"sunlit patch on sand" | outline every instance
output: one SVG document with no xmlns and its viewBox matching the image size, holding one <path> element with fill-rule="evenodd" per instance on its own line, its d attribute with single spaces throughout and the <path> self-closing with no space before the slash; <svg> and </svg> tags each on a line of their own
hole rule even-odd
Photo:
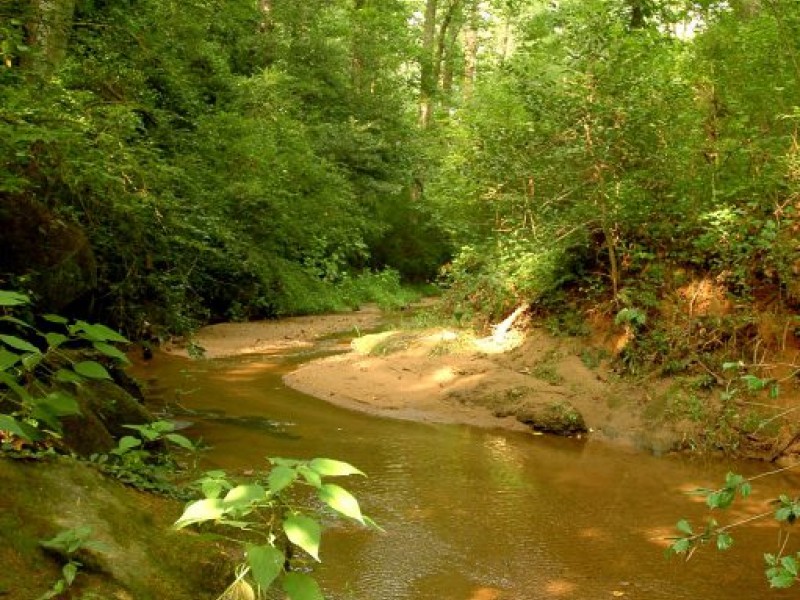
<svg viewBox="0 0 800 600">
<path fill-rule="evenodd" d="M 564 597 L 571 593 L 576 589 L 576 585 L 572 582 L 563 579 L 559 580 L 553 580 L 546 583 L 544 587 L 545 590 L 549 596 L 556 598 Z"/>
<path fill-rule="evenodd" d="M 501 590 L 495 588 L 483 587 L 474 591 L 468 600 L 497 600 L 501 598 L 502 594 Z"/>
</svg>

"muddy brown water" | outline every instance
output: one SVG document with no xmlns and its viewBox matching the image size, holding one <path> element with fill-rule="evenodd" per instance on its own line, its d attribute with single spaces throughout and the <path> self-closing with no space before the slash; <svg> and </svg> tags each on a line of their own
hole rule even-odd
<svg viewBox="0 0 800 600">
<path fill-rule="evenodd" d="M 185 433 L 200 437 L 214 448 L 204 458 L 208 467 L 236 471 L 265 468 L 265 457 L 329 457 L 352 462 L 370 476 L 340 482 L 357 495 L 364 510 L 386 530 L 382 533 L 348 524 L 330 523 L 323 536 L 320 565 L 314 570 L 329 599 L 344 600 L 600 600 L 605 598 L 715 600 L 781 599 L 797 597 L 797 592 L 771 592 L 763 576 L 762 553 L 778 551 L 778 530 L 765 524 L 737 529 L 735 546 L 724 554 L 705 547 L 689 561 L 663 558 L 665 540 L 680 517 L 699 518 L 707 513 L 701 503 L 682 493 L 699 486 L 716 486 L 730 468 L 751 475 L 767 468 L 761 465 L 690 461 L 679 457 L 654 457 L 587 440 L 574 440 L 449 425 L 435 425 L 380 418 L 339 408 L 284 387 L 281 376 L 309 356 L 283 355 L 197 361 L 161 356 L 133 373 L 151 384 L 150 403 L 157 409 L 166 407 L 176 419 L 190 423 Z M 753 501 L 730 516 L 739 518 L 765 509 L 768 498 L 797 484 L 786 474 L 759 480 Z"/>
</svg>

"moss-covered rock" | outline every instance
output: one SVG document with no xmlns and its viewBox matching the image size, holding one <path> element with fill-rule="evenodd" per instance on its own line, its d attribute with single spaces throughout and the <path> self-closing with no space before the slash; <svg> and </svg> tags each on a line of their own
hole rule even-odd
<svg viewBox="0 0 800 600">
<path fill-rule="evenodd" d="M 116 439 L 131 434 L 130 430 L 124 429 L 124 425 L 138 425 L 152 422 L 154 418 L 141 403 L 113 381 L 95 380 L 81 385 L 76 395 L 82 414 L 62 419 L 63 432 L 63 442 L 66 447 L 82 456 L 107 452 L 116 446 Z"/>
<path fill-rule="evenodd" d="M 75 581 L 73 598 L 94 598 L 134 600 L 200 600 L 216 598 L 229 582 L 235 557 L 225 548 L 190 532 L 172 530 L 171 525 L 183 510 L 177 502 L 141 493 L 107 478 L 88 466 L 73 460 L 62 458 L 44 462 L 28 462 L 0 458 L 0 478 L 3 482 L 3 492 L 0 496 L 0 553 L 0 595 L 22 600 L 40 597 L 59 577 L 63 561 L 40 547 L 38 542 L 51 538 L 62 531 L 85 526 L 91 527 L 91 539 L 101 543 L 102 549 L 79 553 L 76 558 L 85 564 Z"/>
<path fill-rule="evenodd" d="M 566 399 L 538 404 L 527 403 L 516 409 L 515 413 L 517 420 L 538 431 L 568 436 L 586 432 L 587 428 L 583 416 Z"/>
</svg>

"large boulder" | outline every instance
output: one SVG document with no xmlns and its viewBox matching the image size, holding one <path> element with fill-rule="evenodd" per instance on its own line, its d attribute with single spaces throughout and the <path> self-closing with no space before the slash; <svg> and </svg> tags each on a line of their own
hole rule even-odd
<svg viewBox="0 0 800 600">
<path fill-rule="evenodd" d="M 535 403 L 526 403 L 515 410 L 515 417 L 521 422 L 538 431 L 565 436 L 575 435 L 586 432 L 587 428 L 582 414 L 566 400 L 558 400 L 553 402 Z"/>
</svg>

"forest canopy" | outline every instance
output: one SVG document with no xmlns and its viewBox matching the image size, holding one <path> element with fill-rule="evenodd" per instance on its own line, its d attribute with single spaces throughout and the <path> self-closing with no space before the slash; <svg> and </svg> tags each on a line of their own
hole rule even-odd
<svg viewBox="0 0 800 600">
<path fill-rule="evenodd" d="M 0 6 L 0 274 L 5 286 L 33 292 L 44 306 L 110 322 L 135 336 L 147 321 L 177 333 L 203 322 L 321 311 L 357 305 L 373 290 L 407 281 L 442 281 L 446 287 L 445 306 L 458 317 L 494 319 L 526 301 L 543 308 L 587 301 L 612 316 L 656 314 L 665 293 L 701 276 L 732 302 L 771 302 L 794 309 L 800 299 L 797 206 L 800 6 L 791 0 L 681 1 L 631 0 L 306 0 L 171 0 L 13 0 Z"/>
</svg>

